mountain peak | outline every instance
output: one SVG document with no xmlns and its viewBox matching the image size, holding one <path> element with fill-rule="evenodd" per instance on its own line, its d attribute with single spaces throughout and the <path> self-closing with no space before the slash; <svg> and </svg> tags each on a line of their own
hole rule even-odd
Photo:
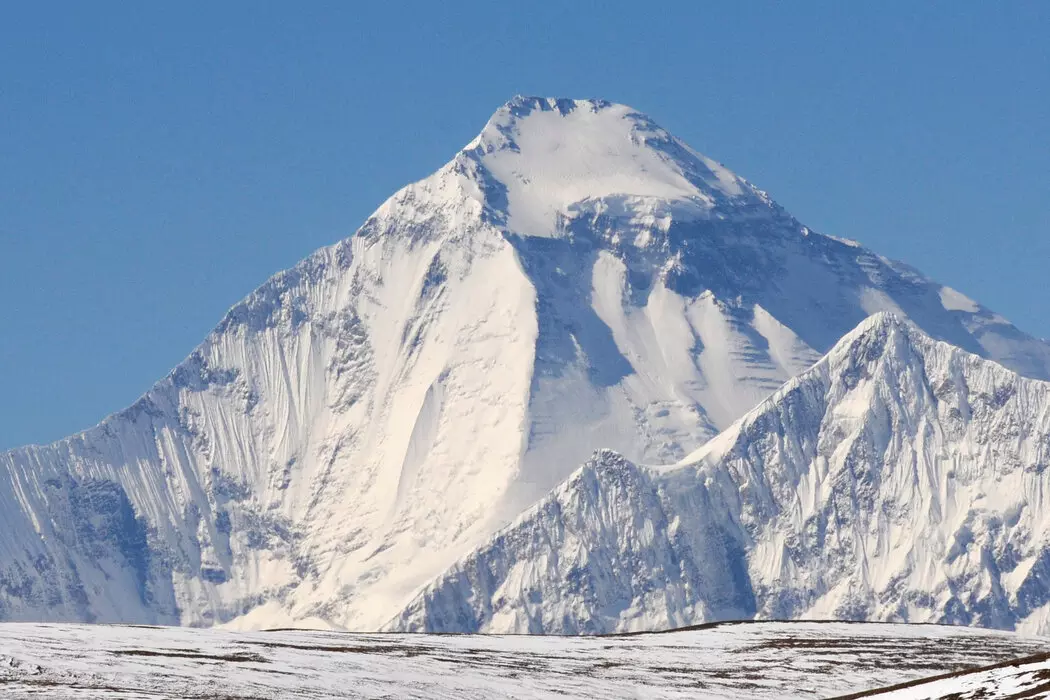
<svg viewBox="0 0 1050 700">
<path fill-rule="evenodd" d="M 829 353 L 835 353 L 837 348 L 846 351 L 860 339 L 869 338 L 885 338 L 888 334 L 899 331 L 908 334 L 916 334 L 920 337 L 927 338 L 926 334 L 912 326 L 907 319 L 892 311 L 877 311 L 863 320 L 851 331 L 844 336 Z"/>
<path fill-rule="evenodd" d="M 640 209 L 650 213 L 656 205 L 671 205 L 679 215 L 686 210 L 693 216 L 715 216 L 714 212 L 749 204 L 770 205 L 763 195 L 720 164 L 694 151 L 642 113 L 630 107 L 597 99 L 574 99 L 516 96 L 496 111 L 481 132 L 460 154 L 478 163 L 489 208 L 500 212 L 506 229 L 522 235 L 549 237 L 557 235 L 560 220 L 597 206 L 632 213 Z"/>
<path fill-rule="evenodd" d="M 564 116 L 578 109 L 588 109 L 592 111 L 596 111 L 614 106 L 620 106 L 601 99 L 579 99 L 521 95 L 520 94 L 513 97 L 500 108 L 497 113 L 504 111 L 510 112 L 520 117 L 536 111 L 556 111 Z"/>
<path fill-rule="evenodd" d="M 824 360 L 794 379 L 676 468 L 640 467 L 611 451 L 601 451 L 543 501 L 429 584 L 386 626 L 389 631 L 577 634 L 626 632 L 732 619 L 858 619 L 989 626 L 1046 632 L 1048 546 L 1044 526 L 1050 472 L 1046 445 L 1050 443 L 1049 383 L 1023 378 L 999 365 L 932 339 L 899 315 L 884 312 L 872 315 L 846 336 Z"/>
<path fill-rule="evenodd" d="M 860 363 L 892 360 L 898 366 L 912 361 L 919 355 L 935 346 L 935 340 L 907 319 L 893 312 L 879 311 L 866 318 L 840 340 L 826 355 L 826 360 L 832 371 L 851 371 L 842 368 L 854 368 Z M 965 352 L 958 348 L 945 344 L 953 352 Z"/>
</svg>

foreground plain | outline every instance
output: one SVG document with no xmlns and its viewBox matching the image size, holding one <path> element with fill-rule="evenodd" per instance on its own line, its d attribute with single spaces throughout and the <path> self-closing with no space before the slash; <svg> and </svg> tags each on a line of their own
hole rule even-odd
<svg viewBox="0 0 1050 700">
<path fill-rule="evenodd" d="M 1050 650 L 1050 640 L 988 630 L 920 625 L 794 622 L 727 623 L 667 633 L 593 637 L 363 634 L 295 630 L 243 633 L 224 630 L 127 626 L 11 623 L 0 625 L 0 695 L 6 698 L 196 698 L 200 699 L 317 698 L 633 698 L 828 698 L 1029 656 Z"/>
</svg>

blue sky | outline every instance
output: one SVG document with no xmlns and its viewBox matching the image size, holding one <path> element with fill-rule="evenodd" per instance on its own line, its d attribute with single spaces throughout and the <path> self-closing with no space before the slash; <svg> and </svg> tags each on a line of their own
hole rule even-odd
<svg viewBox="0 0 1050 700">
<path fill-rule="evenodd" d="M 7 3 L 0 11 L 0 386 L 0 448 L 61 438 L 127 405 L 191 351 L 231 305 L 279 269 L 348 234 L 391 192 L 437 168 L 476 134 L 494 109 L 516 93 L 608 99 L 633 105 L 700 150 L 757 184 L 814 230 L 856 239 L 963 291 L 1037 335 L 1050 337 L 1050 298 L 1043 285 L 1050 255 L 1050 41 L 1050 3 L 904 2 L 871 3 L 539 2 L 447 2 Z"/>
</svg>

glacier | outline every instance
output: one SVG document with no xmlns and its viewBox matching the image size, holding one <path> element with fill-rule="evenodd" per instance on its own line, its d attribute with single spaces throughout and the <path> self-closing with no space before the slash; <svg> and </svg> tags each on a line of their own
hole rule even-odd
<svg viewBox="0 0 1050 700">
<path fill-rule="evenodd" d="M 672 465 L 725 440 L 735 421 L 813 364 L 870 314 L 889 311 L 932 336 L 1033 380 L 1050 379 L 1050 348 L 974 301 L 856 243 L 811 232 L 755 187 L 628 107 L 601 101 L 517 97 L 496 111 L 477 137 L 436 173 L 395 193 L 351 236 L 278 273 L 231 310 L 199 347 L 133 405 L 69 439 L 0 453 L 0 620 L 111 621 L 253 628 L 291 625 L 373 631 L 389 624 L 442 625 L 420 611 L 420 596 L 442 590 L 449 573 L 486 548 L 507 525 L 553 501 L 595 449 L 612 449 L 629 464 Z M 678 622 L 759 610 L 780 566 L 789 569 L 772 613 L 838 612 L 836 600 L 863 601 L 866 588 L 834 589 L 811 601 L 797 591 L 816 580 L 772 545 L 758 552 L 765 574 L 748 571 L 752 593 L 715 578 L 705 591 L 681 591 L 682 602 L 660 608 L 654 591 L 633 613 L 598 605 L 590 623 L 576 609 L 564 627 L 614 628 L 664 614 Z M 697 515 L 698 532 L 661 537 L 688 537 L 726 561 L 732 578 L 744 579 L 739 548 L 754 544 L 730 539 L 748 529 Z M 1010 625 L 1020 614 L 1006 603 L 986 615 L 962 600 L 958 620 Z M 635 593 L 629 575 L 614 571 L 605 579 L 619 597 Z M 516 600 L 498 625 L 529 627 Z M 1001 579 L 982 574 L 962 583 L 974 591 Z M 626 466 L 652 499 L 649 474 Z M 599 493 L 589 508 L 604 508 L 621 495 Z M 1040 525 L 1031 506 L 1018 512 L 1021 523 Z M 606 489 L 604 472 L 592 472 L 588 488 Z M 984 537 L 979 517 L 969 531 Z M 615 548 L 609 566 L 622 566 Z"/>
</svg>

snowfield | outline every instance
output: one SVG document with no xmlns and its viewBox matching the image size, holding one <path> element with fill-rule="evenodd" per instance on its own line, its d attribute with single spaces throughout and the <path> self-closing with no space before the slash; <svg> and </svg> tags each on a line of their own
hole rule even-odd
<svg viewBox="0 0 1050 700">
<path fill-rule="evenodd" d="M 602 101 L 518 97 L 497 110 L 478 136 L 439 171 L 393 195 L 351 236 L 275 276 L 234 307 L 191 355 L 132 406 L 63 441 L 0 453 L 0 620 L 87 621 L 205 626 L 547 631 L 635 629 L 743 616 L 819 616 L 946 621 L 1050 631 L 1050 554 L 1045 554 L 1045 411 L 1029 400 L 1050 375 L 1050 349 L 975 301 L 854 243 L 812 232 L 746 181 L 682 143 L 642 113 Z M 898 360 L 862 391 L 809 379 L 781 397 L 766 422 L 735 423 L 876 312 L 886 312 L 959 349 L 930 386 L 925 362 Z M 684 470 L 682 497 L 702 500 L 674 505 L 672 476 L 624 501 L 625 491 L 591 492 L 589 504 L 616 502 L 627 510 L 583 508 L 573 523 L 558 513 L 584 462 L 607 448 L 632 465 L 706 464 Z M 497 547 L 507 531 L 542 539 Z M 868 365 L 864 354 L 837 360 L 843 367 Z M 962 371 L 981 358 L 992 360 L 972 375 Z"/>
<path fill-rule="evenodd" d="M 1049 640 L 992 631 L 950 627 L 833 623 L 730 623 L 699 630 L 614 637 L 375 635 L 298 631 L 239 633 L 219 630 L 109 626 L 14 624 L 0 624 L 0 693 L 3 697 L 207 699 L 362 698 L 475 699 L 526 698 L 826 698 L 1046 651 Z"/>
</svg>

